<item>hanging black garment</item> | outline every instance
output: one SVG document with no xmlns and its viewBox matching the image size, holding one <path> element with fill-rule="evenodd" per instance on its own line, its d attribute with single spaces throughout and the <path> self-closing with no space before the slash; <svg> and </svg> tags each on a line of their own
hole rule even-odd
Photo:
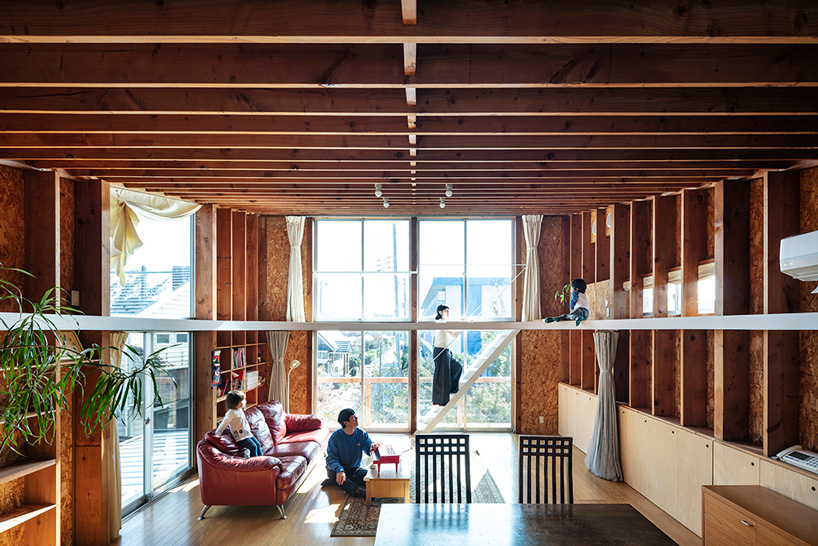
<svg viewBox="0 0 818 546">
<path fill-rule="evenodd" d="M 432 403 L 443 406 L 448 403 L 450 398 L 450 394 L 458 391 L 459 387 L 459 382 L 463 369 L 462 365 L 458 360 L 454 358 L 450 350 L 439 347 L 434 347 L 433 354 L 433 358 L 435 365 L 433 377 L 433 382 Z"/>
</svg>

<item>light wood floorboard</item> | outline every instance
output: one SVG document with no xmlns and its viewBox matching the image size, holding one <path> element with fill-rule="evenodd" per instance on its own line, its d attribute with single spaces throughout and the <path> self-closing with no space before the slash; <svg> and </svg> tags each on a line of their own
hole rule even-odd
<svg viewBox="0 0 818 546">
<path fill-rule="evenodd" d="M 325 477 L 323 463 L 319 461 L 314 470 L 285 506 L 287 520 L 280 520 L 276 507 L 212 507 L 204 521 L 197 520 L 202 507 L 197 477 L 190 478 L 159 499 L 131 515 L 124 521 L 120 539 L 112 543 L 119 546 L 161 546 L 200 545 L 204 546 L 263 545 L 301 546 L 305 545 L 349 546 L 374 544 L 374 538 L 332 538 L 330 534 L 346 496 L 337 486 L 321 490 L 320 483 Z M 701 545 L 701 539 L 626 484 L 611 482 L 596 477 L 587 470 L 584 463 L 585 453 L 574 448 L 574 494 L 576 503 L 627 503 L 632 505 L 671 538 L 683 546 Z M 471 434 L 471 449 L 478 451 L 482 462 L 488 467 L 506 502 L 517 502 L 517 435 L 497 433 Z M 374 435 L 383 440 L 382 435 Z"/>
</svg>

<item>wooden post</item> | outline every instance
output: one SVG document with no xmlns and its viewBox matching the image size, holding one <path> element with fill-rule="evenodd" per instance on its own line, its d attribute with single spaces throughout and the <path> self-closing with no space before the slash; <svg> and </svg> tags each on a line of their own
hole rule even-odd
<svg viewBox="0 0 818 546">
<path fill-rule="evenodd" d="M 303 262 L 302 277 L 304 296 L 304 303 L 305 321 L 313 322 L 313 264 L 314 218 L 305 218 L 304 235 L 302 241 L 302 256 Z M 307 355 L 306 378 L 306 413 L 315 412 L 313 391 L 314 387 L 314 360 L 313 356 L 315 345 L 315 331 L 307 331 L 306 336 L 306 351 Z"/>
<path fill-rule="evenodd" d="M 109 278 L 110 272 L 109 229 L 110 192 L 108 184 L 100 180 L 90 180 L 75 184 L 75 199 L 75 287 L 80 293 L 80 309 L 88 315 L 110 315 L 110 295 Z M 80 421 L 75 414 L 74 429 L 75 543 L 86 545 L 108 545 L 111 539 L 109 500 L 110 489 L 104 466 L 104 446 L 101 432 L 86 436 Z M 85 348 L 95 343 L 104 347 L 109 345 L 109 332 L 105 331 L 81 332 L 81 340 Z M 79 408 L 84 400 L 82 390 L 76 389 L 73 408 Z M 88 374 L 86 381 L 91 385 L 96 379 L 96 374 Z M 102 361 L 107 363 L 109 356 L 106 351 L 102 356 Z"/>
<path fill-rule="evenodd" d="M 681 228 L 682 316 L 698 316 L 698 298 L 699 264 L 707 255 L 707 231 L 710 223 L 708 215 L 708 189 L 701 190 L 683 190 L 682 195 L 682 209 Z M 680 419 L 682 426 L 702 426 L 707 424 L 707 335 L 705 330 L 682 330 L 681 372 L 680 376 L 681 382 Z"/>
<path fill-rule="evenodd" d="M 568 243 L 562 245 L 562 257 L 561 279 L 570 279 L 572 247 L 570 243 L 571 239 L 571 217 L 567 216 L 562 216 L 561 223 L 562 240 Z M 565 330 L 560 330 L 560 344 L 561 360 L 560 381 L 570 383 L 570 372 L 571 352 L 570 333 Z M 549 294 L 541 294 L 541 301 L 545 300 L 548 301 L 553 297 Z M 542 277 L 543 273 L 543 269 L 541 266 L 540 271 Z M 542 262 L 542 255 L 540 259 Z"/>
<path fill-rule="evenodd" d="M 39 301 L 47 291 L 60 286 L 60 178 L 55 172 L 24 171 L 24 226 L 25 230 L 24 247 L 24 269 L 36 277 L 26 276 L 22 287 L 24 296 L 31 301 Z M 25 523 L 22 538 L 26 544 L 59 545 L 61 541 L 61 412 L 58 407 L 53 418 L 54 441 L 50 444 L 45 442 L 23 447 L 26 457 L 41 459 L 55 458 L 55 466 L 28 475 L 24 480 L 23 504 L 55 505 L 53 509 Z"/>
<path fill-rule="evenodd" d="M 195 245 L 195 315 L 197 319 L 216 320 L 216 220 L 215 207 L 211 205 L 203 205 L 195 215 L 195 231 L 194 235 Z M 211 385 L 211 353 L 216 347 L 216 332 L 194 332 L 194 364 L 196 400 L 194 414 L 195 429 L 194 444 L 204 437 L 205 433 L 216 426 L 216 391 Z"/>
<path fill-rule="evenodd" d="M 797 331 L 782 331 L 766 330 L 764 334 L 764 406 L 763 447 L 765 456 L 774 455 L 782 449 L 799 442 L 799 336 Z M 769 314 L 799 312 L 799 281 L 780 272 L 779 257 L 779 245 L 782 238 L 799 233 L 800 182 L 798 171 L 768 172 L 764 180 L 764 313 Z M 774 317 L 770 317 L 771 325 L 775 324 Z"/>
<path fill-rule="evenodd" d="M 409 357 L 409 415 L 410 433 L 414 434 L 417 430 L 418 400 L 418 384 L 417 380 L 418 370 L 418 331 L 413 329 L 410 333 L 409 348 L 410 352 Z M 415 216 L 410 221 L 410 271 L 417 271 L 418 263 L 417 243 L 418 239 L 418 220 Z M 417 305 L 418 293 L 417 275 L 410 275 L 410 320 L 414 322 L 418 321 L 418 309 Z M 519 369 L 516 377 L 519 383 Z M 518 406 L 517 415 L 521 412 Z"/>
<path fill-rule="evenodd" d="M 608 234 L 607 223 L 608 208 L 598 208 L 596 211 L 596 233 L 595 256 L 595 278 L 594 282 L 604 281 L 610 279 L 610 261 L 612 257 L 610 253 L 611 239 Z"/>
<path fill-rule="evenodd" d="M 714 192 L 714 248 L 716 287 L 715 300 L 715 315 L 748 314 L 750 309 L 750 184 L 745 181 L 723 181 L 716 184 Z M 714 437 L 727 441 L 741 441 L 749 438 L 750 376 L 750 331 L 716 330 L 714 334 Z"/>
<path fill-rule="evenodd" d="M 673 265 L 675 247 L 676 235 L 676 196 L 660 196 L 654 198 L 653 215 L 653 277 L 654 281 L 653 294 L 653 317 L 664 317 L 668 316 L 668 269 Z M 652 411 L 653 415 L 671 416 L 675 415 L 675 376 L 674 369 L 676 357 L 676 331 L 666 330 L 652 330 L 653 346 L 652 373 Z"/>
<path fill-rule="evenodd" d="M 592 232 L 592 216 L 590 211 L 581 213 L 582 219 L 582 255 L 582 263 L 581 276 L 588 285 L 596 281 L 595 276 L 596 272 L 595 263 L 595 247 L 593 241 L 596 238 Z"/>
<path fill-rule="evenodd" d="M 643 277 L 647 274 L 652 255 L 652 201 L 633 201 L 631 205 L 630 238 L 630 288 L 628 296 L 631 318 L 643 318 Z M 650 408 L 651 388 L 650 374 L 652 359 L 651 344 L 653 339 L 648 330 L 632 330 L 629 336 L 629 406 L 637 408 Z"/>
<path fill-rule="evenodd" d="M 572 278 L 583 276 L 583 214 L 575 214 L 571 216 L 570 249 L 570 273 L 567 278 L 566 281 Z M 581 385 L 582 334 L 578 331 L 571 331 L 569 334 L 569 384 L 577 386 Z"/>
<path fill-rule="evenodd" d="M 630 207 L 625 204 L 614 204 L 611 209 L 612 223 L 610 231 L 610 256 L 609 260 L 612 298 L 610 310 L 611 319 L 629 318 L 628 294 L 624 286 L 630 275 L 631 260 L 630 249 Z M 628 403 L 629 397 L 630 352 L 630 331 L 622 330 L 619 335 L 613 370 L 613 376 L 616 396 L 616 400 Z"/>
</svg>

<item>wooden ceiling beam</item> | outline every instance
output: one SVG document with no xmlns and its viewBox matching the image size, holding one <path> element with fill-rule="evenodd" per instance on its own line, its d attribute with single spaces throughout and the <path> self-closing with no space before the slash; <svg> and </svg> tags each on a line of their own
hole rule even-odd
<svg viewBox="0 0 818 546">
<path fill-rule="evenodd" d="M 507 115 L 539 116 L 656 115 L 664 116 L 687 115 L 719 116 L 726 115 L 815 115 L 818 111 L 818 93 L 809 88 L 551 88 L 423 89 L 416 107 L 418 118 L 424 116 Z M 241 89 L 178 87 L 170 88 L 23 87 L 0 87 L 0 112 L 19 113 L 74 113 L 147 114 L 320 115 L 388 116 L 404 115 L 410 112 L 403 89 L 369 89 L 365 91 L 343 88 L 309 89 Z"/>
<path fill-rule="evenodd" d="M 117 159 L 122 160 L 250 160 L 302 162 L 307 161 L 326 161 L 333 162 L 356 161 L 411 161 L 405 150 L 345 149 L 324 150 L 283 148 L 277 149 L 253 148 L 199 148 L 182 146 L 165 148 L 113 147 L 70 147 L 36 148 L 0 147 L 0 159 L 23 161 L 30 160 L 94 159 L 99 160 Z M 572 149 L 478 150 L 470 149 L 448 150 L 421 150 L 417 163 L 425 161 L 462 163 L 494 161 L 503 162 L 600 161 L 742 161 L 811 160 L 818 159 L 818 149 L 756 148 L 749 149 L 727 148 L 668 149 L 655 147 L 645 149 Z"/>
<path fill-rule="evenodd" d="M 223 134 L 216 135 L 151 133 L 136 134 L 26 133 L 0 134 L 0 148 L 100 148 L 180 148 L 184 147 L 213 148 L 316 149 L 320 150 L 363 149 L 398 150 L 408 152 L 409 146 L 406 138 L 371 135 L 348 135 L 342 136 Z M 546 150 L 561 149 L 599 149 L 676 148 L 680 149 L 713 148 L 766 148 L 809 149 L 818 147 L 818 134 L 728 135 L 597 135 L 507 136 L 503 135 L 475 136 L 467 135 L 418 137 L 418 154 L 433 150 L 509 150 L 538 149 Z"/>
<path fill-rule="evenodd" d="M 257 178 L 227 177 L 210 177 L 203 175 L 199 177 L 132 177 L 110 178 L 117 183 L 128 184 L 139 183 L 146 184 L 151 183 L 156 186 L 178 183 L 196 183 L 194 182 L 231 184 L 238 183 L 254 183 L 262 185 L 271 181 Z M 649 184 L 689 182 L 694 185 L 717 181 L 723 178 L 719 176 L 705 177 L 635 177 L 631 178 L 613 177 L 614 180 L 624 183 L 636 183 Z M 592 177 L 579 177 L 570 177 L 552 178 L 548 180 L 557 183 L 583 183 L 596 184 L 603 179 Z M 486 179 L 472 179 L 467 182 L 473 185 L 487 185 L 496 184 L 498 180 Z M 352 178 L 342 181 L 348 184 L 374 184 L 373 179 L 358 179 Z M 529 184 L 542 183 L 543 179 L 521 179 L 516 181 L 508 179 L 509 183 L 515 182 L 523 186 Z M 309 181 L 297 179 L 276 178 L 276 181 L 284 183 L 296 183 L 305 184 Z M 442 185 L 447 182 L 456 183 L 456 179 L 441 179 L 436 181 L 426 180 L 430 184 L 437 184 Z M 411 180 L 407 178 L 395 180 L 395 183 L 411 184 Z M 329 181 L 314 181 L 313 184 L 327 184 Z M 608 183 L 612 180 L 604 180 Z"/>
<path fill-rule="evenodd" d="M 587 42 L 748 43 L 814 43 L 818 34 L 818 8 L 809 0 L 792 1 L 778 0 L 754 4 L 734 0 L 712 4 L 680 4 L 675 0 L 660 0 L 636 3 L 625 0 L 594 0 L 582 3 L 582 10 L 566 2 L 525 0 L 516 2 L 452 0 L 425 3 L 415 25 L 404 24 L 407 1 L 360 2 L 355 0 L 340 0 L 332 2 L 248 3 L 237 0 L 177 0 L 171 3 L 146 3 L 135 0 L 119 0 L 112 4 L 86 0 L 64 0 L 56 4 L 13 0 L 0 3 L 0 40 L 27 43 L 41 42 L 64 43 L 84 42 L 147 43 L 203 42 L 294 42 L 339 42 L 500 43 Z"/>
<path fill-rule="evenodd" d="M 513 136 L 545 136 L 559 134 L 581 135 L 630 134 L 773 134 L 818 133 L 818 116 L 654 116 L 644 117 L 622 116 L 563 116 L 541 117 L 515 116 L 423 117 L 415 118 L 415 128 L 410 129 L 404 116 L 377 117 L 329 116 L 274 116 L 87 114 L 76 115 L 56 114 L 0 114 L 0 133 L 63 133 L 158 134 L 264 134 L 317 135 L 448 136 L 461 135 L 484 136 L 500 135 Z"/>
<path fill-rule="evenodd" d="M 719 45 L 681 47 L 677 45 L 565 45 L 481 46 L 418 44 L 418 70 L 415 76 L 404 76 L 402 46 L 389 44 L 345 45 L 283 44 L 279 45 L 135 44 L 120 49 L 98 44 L 5 44 L 0 50 L 0 86 L 173 87 L 179 86 L 233 88 L 257 87 L 304 88 L 344 87 L 365 88 L 430 88 L 557 87 L 696 87 L 818 86 L 818 44 L 797 46 Z M 672 66 L 672 77 L 668 77 L 668 66 Z"/>
</svg>

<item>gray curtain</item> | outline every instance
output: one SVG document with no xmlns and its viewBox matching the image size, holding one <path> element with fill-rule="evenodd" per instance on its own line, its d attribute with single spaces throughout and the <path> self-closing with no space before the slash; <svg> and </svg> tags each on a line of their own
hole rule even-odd
<svg viewBox="0 0 818 546">
<path fill-rule="evenodd" d="M 588 469 L 597 476 L 612 481 L 623 481 L 623 475 L 619 458 L 619 452 L 617 418 L 612 370 L 618 341 L 618 332 L 612 331 L 595 331 L 594 336 L 597 358 L 600 370 L 597 412 L 585 462 Z"/>
<path fill-rule="evenodd" d="M 277 400 L 281 402 L 285 411 L 289 411 L 287 396 L 287 375 L 284 363 L 284 358 L 288 342 L 289 335 L 289 331 L 266 331 L 268 345 L 271 357 L 271 373 L 269 382 L 268 397 L 268 401 Z"/>
</svg>

